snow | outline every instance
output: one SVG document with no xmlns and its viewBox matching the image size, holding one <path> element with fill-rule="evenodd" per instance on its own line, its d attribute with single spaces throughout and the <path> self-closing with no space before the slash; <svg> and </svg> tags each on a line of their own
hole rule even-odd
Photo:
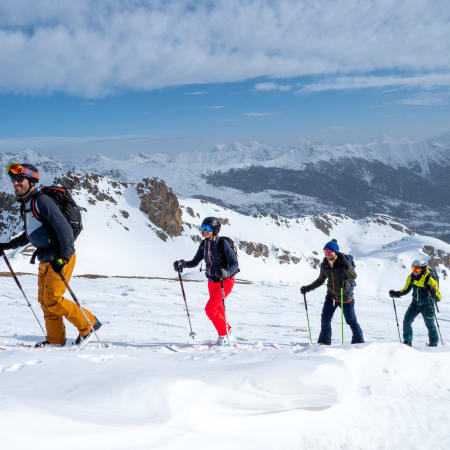
<svg viewBox="0 0 450 450">
<path fill-rule="evenodd" d="M 84 229 L 76 243 L 77 265 L 71 285 L 77 296 L 104 324 L 98 334 L 107 347 L 101 348 L 93 341 L 84 349 L 34 349 L 16 346 L 42 340 L 39 327 L 12 279 L 0 276 L 0 347 L 0 387 L 0 448 L 5 449 L 197 449 L 325 449 L 448 448 L 448 415 L 450 396 L 450 361 L 448 347 L 426 348 L 427 332 L 420 316 L 414 324 L 414 349 L 399 344 L 393 306 L 386 292 L 403 287 L 411 260 L 422 256 L 425 244 L 450 254 L 450 245 L 432 238 L 414 234 L 390 217 L 380 216 L 358 220 L 331 214 L 321 217 L 332 228 L 328 234 L 316 227 L 315 218 L 249 217 L 205 201 L 182 197 L 184 233 L 165 242 L 157 237 L 157 229 L 139 209 L 140 202 L 134 186 L 112 186 L 106 177 L 98 182 L 99 190 L 114 199 L 94 202 L 85 190 L 75 195 L 78 203 L 88 211 L 83 213 Z M 212 215 L 229 219 L 220 233 L 239 242 L 261 243 L 267 246 L 268 256 L 255 257 L 246 253 L 245 245 L 239 249 L 240 279 L 227 302 L 227 314 L 232 325 L 235 347 L 220 349 L 209 346 L 217 337 L 204 312 L 208 288 L 203 274 L 196 268 L 184 271 L 185 288 L 197 342 L 192 346 L 181 290 L 172 268 L 173 260 L 192 258 L 197 248 L 201 218 Z M 313 268 L 313 258 L 320 258 L 322 246 L 333 237 L 337 238 L 342 251 L 353 254 L 357 267 L 356 310 L 367 344 L 352 346 L 349 327 L 345 326 L 345 345 L 340 344 L 340 314 L 337 310 L 333 324 L 334 343 L 330 348 L 310 344 L 304 306 L 298 287 L 316 279 L 319 270 Z M 29 256 L 17 251 L 6 252 L 16 272 L 32 272 L 19 278 L 42 323 L 42 313 L 37 302 L 37 266 L 29 266 Z M 440 265 L 442 302 L 439 317 L 444 340 L 450 339 L 450 280 L 445 267 Z M 313 341 L 317 341 L 325 287 L 307 294 Z M 400 324 L 410 299 L 396 300 Z M 287 252 L 300 260 L 281 265 L 279 257 Z M 78 332 L 67 323 L 68 344 L 76 338 Z M 143 162 L 146 155 L 134 155 Z"/>
<path fill-rule="evenodd" d="M 178 280 L 114 278 L 72 278 L 71 285 L 78 297 L 104 323 L 98 335 L 109 347 L 101 348 L 93 341 L 84 349 L 50 349 L 38 350 L 14 347 L 16 343 L 33 343 L 40 339 L 39 328 L 11 278 L 1 277 L 0 282 L 3 298 L 0 304 L 1 326 L 0 345 L 8 349 L 0 352 L 1 401 L 0 412 L 0 445 L 2 449 L 184 449 L 325 449 L 448 448 L 448 413 L 450 397 L 450 359 L 447 347 L 427 348 L 426 328 L 419 317 L 414 324 L 414 349 L 399 344 L 391 300 L 386 295 L 367 297 L 357 291 L 356 310 L 367 344 L 350 346 L 350 329 L 345 327 L 345 345 L 340 345 L 340 314 L 336 313 L 333 323 L 334 341 L 332 347 L 310 346 L 303 303 L 298 291 L 299 283 L 269 283 L 237 284 L 226 305 L 236 347 L 222 349 L 190 346 L 189 330 Z M 214 342 L 215 333 L 203 310 L 207 297 L 206 282 L 184 282 L 197 343 Z M 324 287 L 307 295 L 313 339 L 317 339 L 324 292 Z M 37 280 L 35 276 L 22 276 L 21 281 L 42 321 L 42 315 L 35 298 Z M 449 304 L 441 302 L 440 324 L 443 337 L 450 336 Z M 402 281 L 393 278 L 384 279 L 384 290 L 397 286 Z M 396 302 L 401 320 L 410 298 Z M 158 344 L 163 342 L 179 343 L 177 354 Z M 76 336 L 76 330 L 69 323 L 66 329 L 71 342 Z M 271 348 L 270 343 L 278 343 L 279 349 Z"/>
</svg>

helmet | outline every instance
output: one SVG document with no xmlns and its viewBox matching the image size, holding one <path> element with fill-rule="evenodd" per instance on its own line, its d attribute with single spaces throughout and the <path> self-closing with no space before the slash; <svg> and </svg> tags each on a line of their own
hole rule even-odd
<svg viewBox="0 0 450 450">
<path fill-rule="evenodd" d="M 30 164 L 11 163 L 7 166 L 6 173 L 11 177 L 18 176 L 22 176 L 29 179 L 31 184 L 39 183 L 40 176 L 37 169 L 34 165 Z"/>
<path fill-rule="evenodd" d="M 221 226 L 220 220 L 218 218 L 214 217 L 207 217 L 203 220 L 202 225 L 202 229 L 204 225 L 205 226 L 209 225 L 212 229 L 213 231 L 213 235 L 216 236 L 219 234 Z"/>
<path fill-rule="evenodd" d="M 411 266 L 422 267 L 426 267 L 427 265 L 427 261 L 423 260 L 416 259 L 412 262 Z"/>
</svg>

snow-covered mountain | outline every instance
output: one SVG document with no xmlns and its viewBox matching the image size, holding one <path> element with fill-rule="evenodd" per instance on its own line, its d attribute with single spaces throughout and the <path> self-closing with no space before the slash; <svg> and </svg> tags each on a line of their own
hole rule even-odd
<svg viewBox="0 0 450 450">
<path fill-rule="evenodd" d="M 69 174 L 59 180 L 69 188 L 82 209 L 84 229 L 76 243 L 78 255 L 76 273 L 82 274 L 159 277 L 173 277 L 172 262 L 176 259 L 191 259 L 200 241 L 199 227 L 203 218 L 212 215 L 220 217 L 223 223 L 222 234 L 233 238 L 238 248 L 242 279 L 250 280 L 310 282 L 317 276 L 323 245 L 333 237 L 338 239 L 342 251 L 350 253 L 356 258 L 359 272 L 358 290 L 365 295 L 377 295 L 385 289 L 383 279 L 395 275 L 400 280 L 404 280 L 412 259 L 429 256 L 441 275 L 444 291 L 450 290 L 450 245 L 435 238 L 418 235 L 391 217 L 381 215 L 355 220 L 341 214 L 327 214 L 297 218 L 287 218 L 273 214 L 248 216 L 204 200 L 190 198 L 178 199 L 161 179 L 146 179 L 140 183 L 120 183 L 105 176 L 90 174 Z M 37 271 L 28 263 L 31 249 L 20 252 L 14 251 L 10 253 L 18 271 L 24 272 Z M 12 210 L 3 212 L 9 214 L 10 220 L 3 225 L 2 239 L 7 239 L 22 228 L 17 213 Z M 205 276 L 197 268 L 186 272 L 186 276 L 201 279 Z"/>
<path fill-rule="evenodd" d="M 45 182 L 70 170 L 82 173 L 93 172 L 109 176 L 118 181 L 135 183 L 145 178 L 160 177 L 180 196 L 206 199 L 246 214 L 279 214 L 290 218 L 332 212 L 341 213 L 357 219 L 379 213 L 393 216 L 419 233 L 431 235 L 450 242 L 450 137 L 446 134 L 434 139 L 418 142 L 385 137 L 370 144 L 351 144 L 332 146 L 301 139 L 293 145 L 273 147 L 255 142 L 218 145 L 208 152 L 179 153 L 175 155 L 135 153 L 122 161 L 97 154 L 80 164 L 57 161 L 29 150 L 21 153 L 0 154 L 0 164 L 4 166 L 13 159 L 33 162 L 40 167 Z M 9 183 L 3 172 L 0 178 L 0 190 L 7 191 Z"/>
<path fill-rule="evenodd" d="M 449 333 L 450 245 L 435 238 L 422 236 L 387 215 L 376 215 L 356 220 L 338 213 L 292 218 L 273 214 L 248 216 L 203 199 L 175 196 L 162 180 L 155 178 L 125 182 L 78 167 L 34 160 L 41 170 L 45 184 L 57 178 L 70 188 L 82 210 L 84 229 L 76 242 L 77 260 L 75 274 L 70 283 L 78 298 L 104 323 L 98 336 L 107 347 L 99 347 L 93 340 L 86 348 L 36 349 L 24 347 L 44 338 L 11 277 L 0 277 L 1 294 L 0 359 L 1 394 L 0 421 L 5 429 L 0 435 L 1 449 L 28 449 L 145 449 L 192 450 L 212 447 L 225 450 L 322 448 L 341 449 L 432 448 L 442 450 L 448 448 L 447 413 L 450 399 L 448 347 L 428 348 L 426 328 L 419 318 L 414 325 L 414 349 L 400 344 L 389 290 L 402 288 L 413 259 L 426 256 L 439 273 L 442 298 L 439 317 L 445 342 Z M 336 237 L 343 251 L 353 254 L 357 267 L 356 310 L 367 343 L 349 346 L 350 332 L 345 325 L 342 345 L 339 313 L 334 315 L 332 347 L 311 345 L 303 303 L 298 287 L 317 278 L 323 244 Z M 234 346 L 225 349 L 212 347 L 216 335 L 203 310 L 208 296 L 204 275 L 197 267 L 182 273 L 196 342 L 192 345 L 183 299 L 171 262 L 193 257 L 199 243 L 201 218 L 212 215 L 222 218 L 222 234 L 235 239 L 241 270 L 237 284 L 227 301 L 227 316 L 233 327 Z M 15 271 L 29 273 L 19 278 L 40 320 L 44 320 L 37 299 L 36 267 L 29 264 L 32 248 L 7 252 Z M 9 180 L 1 197 L 0 237 L 3 241 L 20 229 Z M 325 286 L 307 294 L 313 343 L 317 340 Z M 396 302 L 400 322 L 410 298 Z M 68 344 L 74 341 L 78 331 L 67 323 Z M 122 177 L 121 166 L 106 168 Z M 143 154 L 135 159 L 144 162 L 148 159 Z"/>
<path fill-rule="evenodd" d="M 180 195 L 208 199 L 247 214 L 262 213 L 275 213 L 290 217 L 331 212 L 338 212 L 357 218 L 378 213 L 388 214 L 400 220 L 416 231 L 438 237 L 450 242 L 450 176 L 450 140 L 447 134 L 437 138 L 419 142 L 386 138 L 366 145 L 354 144 L 334 146 L 302 140 L 293 145 L 277 147 L 272 147 L 255 142 L 246 144 L 234 143 L 228 146 L 218 145 L 208 152 L 181 153 L 175 156 L 138 154 L 123 161 L 100 157 L 87 161 L 85 167 L 100 173 L 109 173 L 122 180 L 135 181 L 144 177 L 157 176 L 162 178 Z"/>
</svg>

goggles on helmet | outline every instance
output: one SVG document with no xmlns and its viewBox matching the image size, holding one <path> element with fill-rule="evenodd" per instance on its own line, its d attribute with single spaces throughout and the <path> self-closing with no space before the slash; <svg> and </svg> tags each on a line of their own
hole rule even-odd
<svg viewBox="0 0 450 450">
<path fill-rule="evenodd" d="M 324 249 L 324 252 L 328 253 L 326 254 L 330 254 L 334 253 L 334 251 L 330 249 Z"/>
<path fill-rule="evenodd" d="M 25 167 L 21 164 L 16 163 L 12 163 L 7 166 L 6 173 L 11 176 L 11 177 L 20 175 L 24 177 L 39 179 L 40 177 L 39 173 L 33 171 Z M 22 179 L 16 178 L 18 182 L 19 181 L 23 181 L 23 177 Z"/>
<path fill-rule="evenodd" d="M 201 229 L 203 231 L 212 232 L 214 231 L 211 225 L 207 224 L 202 224 Z"/>
<path fill-rule="evenodd" d="M 420 266 L 412 266 L 412 271 L 421 271 L 422 269 L 422 267 Z"/>
</svg>

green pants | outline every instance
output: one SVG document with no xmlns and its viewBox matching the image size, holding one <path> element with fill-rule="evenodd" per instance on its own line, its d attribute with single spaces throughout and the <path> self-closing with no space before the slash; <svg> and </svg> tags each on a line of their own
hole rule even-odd
<svg viewBox="0 0 450 450">
<path fill-rule="evenodd" d="M 438 343 L 439 339 L 435 323 L 435 319 L 433 307 L 428 301 L 422 302 L 413 301 L 408 308 L 403 319 L 403 337 L 405 341 L 412 342 L 413 336 L 412 323 L 419 314 L 422 314 L 426 326 L 428 330 L 429 344 L 434 345 Z"/>
</svg>

